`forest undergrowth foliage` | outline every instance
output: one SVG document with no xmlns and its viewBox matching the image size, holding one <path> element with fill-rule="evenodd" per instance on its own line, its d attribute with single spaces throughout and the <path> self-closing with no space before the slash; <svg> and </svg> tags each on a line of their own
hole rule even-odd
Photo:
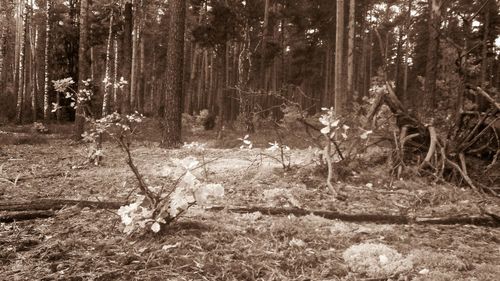
<svg viewBox="0 0 500 281">
<path fill-rule="evenodd" d="M 125 154 L 125 161 L 137 180 L 139 192 L 135 196 L 134 202 L 119 209 L 118 213 L 124 226 L 124 232 L 128 234 L 147 229 L 156 233 L 180 217 L 191 207 L 195 205 L 208 206 L 213 198 L 219 198 L 224 196 L 224 189 L 221 184 L 211 183 L 200 179 L 194 175 L 193 170 L 203 168 L 206 180 L 208 176 L 204 154 L 201 153 L 201 162 L 192 156 L 181 159 L 171 159 L 176 168 L 170 170 L 169 179 L 163 185 L 155 186 L 149 185 L 147 180 L 134 162 L 131 150 L 133 139 L 138 127 L 145 117 L 138 113 L 127 115 L 115 112 L 96 120 L 91 113 L 85 115 L 88 128 L 82 136 L 82 141 L 88 144 L 88 161 L 98 165 L 105 154 L 102 144 L 103 137 L 109 137 L 116 143 Z M 88 104 L 92 97 L 92 92 L 87 90 L 76 92 L 68 89 L 74 83 L 70 78 L 54 81 L 54 85 L 59 92 L 65 92 L 67 97 L 74 101 L 70 106 L 75 107 L 79 104 Z M 184 145 L 186 148 L 203 152 L 204 144 L 192 143 Z M 61 109 L 56 105 L 54 111 Z"/>
<path fill-rule="evenodd" d="M 369 144 L 369 137 L 374 131 L 363 129 L 361 125 L 354 122 L 348 122 L 349 118 L 344 118 L 336 115 L 333 108 L 322 108 L 320 113 L 309 117 L 307 110 L 303 110 L 296 104 L 290 102 L 283 104 L 282 110 L 284 114 L 283 119 L 279 122 L 274 122 L 273 126 L 276 134 L 276 139 L 270 142 L 268 147 L 265 152 L 259 152 L 255 157 L 267 157 L 281 164 L 284 171 L 291 170 L 291 162 L 292 149 L 286 144 L 284 140 L 287 135 L 295 134 L 298 128 L 305 131 L 309 141 L 315 145 L 315 149 L 310 150 L 316 158 L 319 169 L 326 167 L 327 172 L 326 179 L 326 184 L 333 196 L 338 199 L 344 199 L 345 195 L 335 185 L 341 178 L 339 170 L 348 165 L 348 163 L 360 157 L 363 152 Z M 240 149 L 250 150 L 254 147 L 249 134 L 240 139 L 241 143 Z"/>
</svg>

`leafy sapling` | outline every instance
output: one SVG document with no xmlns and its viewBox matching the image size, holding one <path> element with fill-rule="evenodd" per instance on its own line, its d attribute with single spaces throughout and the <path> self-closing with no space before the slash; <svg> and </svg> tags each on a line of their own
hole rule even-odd
<svg viewBox="0 0 500 281">
<path fill-rule="evenodd" d="M 163 187 L 147 187 L 148 191 L 154 195 L 154 203 L 147 199 L 147 197 L 142 195 L 137 196 L 136 201 L 126 206 L 122 206 L 118 212 L 125 227 L 123 232 L 130 234 L 139 229 L 145 229 L 149 227 L 150 230 L 156 233 L 160 231 L 163 225 L 167 225 L 179 218 L 183 214 L 191 207 L 197 204 L 206 207 L 210 206 L 210 202 L 211 198 L 219 198 L 224 196 L 224 188 L 219 184 L 203 183 L 191 172 L 195 169 L 199 167 L 199 162 L 191 157 L 181 159 L 173 159 L 176 165 L 177 171 L 181 170 L 181 175 L 172 187 L 170 191 L 166 192 Z"/>
<path fill-rule="evenodd" d="M 249 139 L 249 135 L 247 134 L 242 138 L 238 138 L 238 140 L 242 141 L 242 146 L 241 144 L 240 149 L 244 149 L 251 150 L 253 148 L 253 144 L 251 140 Z"/>
<path fill-rule="evenodd" d="M 282 165 L 284 171 L 285 170 L 289 170 L 291 166 L 291 148 L 286 145 L 279 143 L 275 140 L 274 143 L 269 143 L 270 147 L 269 146 L 266 150 L 271 152 L 273 153 L 277 151 L 279 152 L 279 158 L 278 158 L 273 155 L 271 155 L 265 154 L 265 156 L 269 157 L 277 161 Z"/>
<path fill-rule="evenodd" d="M 263 156 L 276 161 L 281 164 L 285 171 L 290 169 L 291 163 L 291 149 L 287 145 L 274 141 L 273 143 L 269 142 L 269 147 L 265 150 L 271 153 L 279 152 L 279 157 L 272 154 L 259 152 L 258 157 L 262 160 Z M 253 150 L 253 143 L 250 139 L 250 137 L 247 133 L 243 138 L 238 138 L 238 140 L 242 141 L 242 145 L 240 147 L 241 150 Z"/>
<path fill-rule="evenodd" d="M 188 143 L 184 142 L 183 148 L 190 150 L 196 153 L 197 152 L 201 154 L 201 161 L 202 161 L 201 165 L 203 169 L 204 174 L 206 181 L 208 178 L 209 174 L 207 166 L 208 162 L 207 164 L 205 156 L 206 147 L 206 143 L 202 143 L 194 142 Z"/>
</svg>

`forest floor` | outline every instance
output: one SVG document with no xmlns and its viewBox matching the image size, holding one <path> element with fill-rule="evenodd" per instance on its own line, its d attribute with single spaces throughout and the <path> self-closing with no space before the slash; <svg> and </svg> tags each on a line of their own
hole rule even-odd
<svg viewBox="0 0 500 281">
<path fill-rule="evenodd" d="M 224 209 L 210 210 L 194 207 L 164 231 L 126 236 L 116 211 L 68 206 L 56 211 L 53 217 L 0 224 L 0 280 L 498 280 L 500 273 L 500 228 L 462 224 L 449 225 L 354 222 L 327 219 L 317 216 L 271 215 L 259 212 L 235 213 Z M 296 207 L 313 210 L 335 211 L 348 214 L 402 214 L 423 217 L 469 216 L 482 215 L 484 209 L 500 214 L 500 200 L 492 196 L 478 194 L 468 189 L 447 184 L 437 184 L 427 179 L 409 175 L 397 180 L 392 180 L 385 159 L 387 152 L 380 148 L 353 167 L 350 175 L 338 184 L 348 196 L 345 201 L 333 201 L 324 182 L 324 175 L 311 164 L 312 154 L 306 143 L 291 145 L 292 170 L 284 171 L 278 162 L 261 154 L 270 154 L 265 149 L 273 139 L 265 139 L 271 133 L 259 132 L 253 150 L 239 150 L 238 133 L 229 133 L 224 144 L 214 142 L 215 131 L 186 135 L 186 141 L 206 142 L 209 148 L 204 152 L 208 171 L 196 171 L 198 177 L 224 185 L 226 197 L 214 203 L 221 206 L 270 207 Z M 135 178 L 126 164 L 123 152 L 111 142 L 106 142 L 103 161 L 100 166 L 85 164 L 86 146 L 69 140 L 69 127 L 53 125 L 50 134 L 42 135 L 31 132 L 29 127 L 0 126 L 0 203 L 51 198 L 100 201 L 125 201 L 136 188 Z M 184 148 L 173 150 L 161 149 L 150 131 L 133 145 L 132 154 L 141 173 L 151 182 L 161 183 L 173 166 L 171 159 L 202 156 Z"/>
</svg>

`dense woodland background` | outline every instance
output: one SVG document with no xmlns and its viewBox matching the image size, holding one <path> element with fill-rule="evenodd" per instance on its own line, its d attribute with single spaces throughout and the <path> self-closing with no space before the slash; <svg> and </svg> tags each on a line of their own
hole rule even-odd
<svg viewBox="0 0 500 281">
<path fill-rule="evenodd" d="M 3 122 L 27 123 L 39 120 L 71 121 L 75 119 L 74 109 L 68 106 L 72 101 L 55 90 L 52 81 L 69 77 L 80 83 L 73 88 L 86 87 L 81 81 L 90 79 L 89 88 L 93 91 L 92 112 L 95 118 L 114 111 L 125 113 L 136 111 L 151 116 L 160 116 L 179 124 L 181 111 L 194 116 L 206 108 L 218 116 L 219 123 L 230 125 L 237 120 L 251 131 L 256 117 L 278 119 L 283 115 L 280 109 L 284 99 L 298 103 L 302 109 L 313 115 L 323 107 L 335 106 L 336 115 L 361 114 L 362 104 L 387 82 L 409 112 L 426 120 L 448 121 L 465 111 L 486 111 L 487 101 L 469 92 L 479 86 L 494 98 L 500 85 L 499 54 L 499 8 L 496 0 L 401 0 L 395 1 L 357 0 L 310 0 L 306 1 L 252 0 L 244 1 L 220 0 L 163 1 L 69 0 L 0 0 L 0 116 Z"/>
</svg>

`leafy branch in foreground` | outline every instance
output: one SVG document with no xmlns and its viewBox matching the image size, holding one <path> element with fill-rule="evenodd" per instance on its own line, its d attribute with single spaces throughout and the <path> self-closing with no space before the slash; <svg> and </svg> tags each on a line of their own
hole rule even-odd
<svg viewBox="0 0 500 281">
<path fill-rule="evenodd" d="M 200 167 L 198 161 L 190 157 L 181 160 L 175 159 L 173 161 L 176 167 L 169 176 L 173 182 L 165 186 L 150 186 L 139 170 L 132 157 L 131 146 L 138 124 L 142 123 L 144 116 L 136 112 L 130 115 L 122 115 L 115 112 L 98 119 L 94 119 L 91 114 L 85 116 L 90 128 L 82 136 L 84 142 L 92 144 L 89 150 L 89 159 L 93 159 L 97 165 L 104 155 L 102 144 L 104 136 L 109 136 L 117 143 L 126 156 L 126 162 L 137 180 L 140 191 L 134 202 L 119 209 L 118 213 L 125 227 L 123 232 L 130 234 L 139 229 L 144 229 L 148 227 L 154 232 L 160 232 L 162 225 L 167 225 L 177 219 L 191 207 L 197 205 L 208 206 L 212 197 L 221 197 L 225 194 L 222 185 L 202 182 L 191 171 Z M 56 91 L 66 93 L 66 97 L 73 100 L 70 106 L 74 107 L 78 104 L 88 106 L 93 94 L 87 89 L 77 92 L 69 88 L 75 82 L 70 78 L 60 80 L 53 81 Z M 202 156 L 205 175 L 208 175 L 204 156 Z M 61 109 L 57 104 L 54 111 Z M 195 147 L 204 149 L 200 144 Z M 85 81 L 86 87 L 90 81 Z M 126 82 L 120 81 L 121 85 Z M 76 99 L 80 100 L 76 104 Z"/>
<path fill-rule="evenodd" d="M 177 219 L 191 207 L 197 204 L 204 206 L 209 205 L 211 197 L 221 197 L 225 194 L 222 185 L 202 182 L 191 171 L 200 167 L 197 160 L 191 157 L 183 159 L 172 159 L 176 166 L 169 176 L 173 181 L 168 185 L 150 186 L 140 172 L 132 157 L 131 148 L 132 138 L 136 130 L 134 125 L 142 122 L 143 116 L 138 114 L 121 116 L 117 112 L 95 121 L 94 130 L 87 135 L 94 138 L 103 134 L 109 135 L 119 146 L 126 155 L 126 162 L 137 180 L 140 192 L 133 203 L 121 207 L 118 211 L 124 225 L 124 232 L 130 234 L 139 229 L 149 228 L 154 232 L 160 231 L 162 225 L 167 225 Z"/>
</svg>

